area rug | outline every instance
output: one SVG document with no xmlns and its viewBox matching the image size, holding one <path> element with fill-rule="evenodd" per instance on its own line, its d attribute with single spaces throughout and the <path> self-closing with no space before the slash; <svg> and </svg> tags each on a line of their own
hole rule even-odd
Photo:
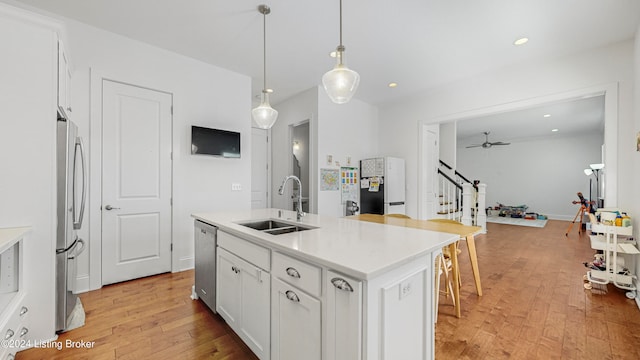
<svg viewBox="0 0 640 360">
<path fill-rule="evenodd" d="M 494 216 L 487 216 L 487 222 L 503 224 L 512 225 L 534 227 L 543 228 L 546 224 L 548 220 L 532 220 L 521 218 L 517 218 Z"/>
</svg>

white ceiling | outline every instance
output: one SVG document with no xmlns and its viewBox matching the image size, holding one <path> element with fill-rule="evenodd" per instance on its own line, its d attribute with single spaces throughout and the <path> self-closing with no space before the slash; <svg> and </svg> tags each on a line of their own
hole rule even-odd
<svg viewBox="0 0 640 360">
<path fill-rule="evenodd" d="M 361 74 L 361 82 L 356 97 L 372 104 L 382 103 L 479 73 L 514 64 L 552 58 L 633 38 L 640 19 L 640 0 L 449 0 L 343 0 L 344 41 L 347 65 Z M 262 16 L 257 10 L 258 4 L 265 3 L 273 10 L 267 17 L 267 59 L 268 87 L 273 88 L 272 104 L 319 84 L 322 74 L 333 67 L 334 61 L 328 55 L 339 43 L 339 0 L 333 0 L 9 0 L 0 0 L 22 6 L 32 6 L 241 73 L 254 78 L 253 94 L 258 95 L 262 85 Z M 513 40 L 522 36 L 530 37 L 529 43 L 519 47 L 512 45 Z M 388 88 L 387 84 L 393 81 L 400 85 L 394 89 Z"/>
<path fill-rule="evenodd" d="M 552 103 L 516 111 L 494 114 L 482 117 L 458 121 L 456 125 L 456 131 L 458 146 L 464 147 L 473 144 L 482 144 L 485 140 L 484 132 L 490 132 L 489 141 L 494 142 L 500 141 L 507 142 L 519 141 L 534 138 L 548 138 L 552 136 L 561 136 L 583 134 L 598 134 L 604 136 L 604 95 L 580 99 Z M 553 128 L 559 131 L 553 132 Z"/>
</svg>

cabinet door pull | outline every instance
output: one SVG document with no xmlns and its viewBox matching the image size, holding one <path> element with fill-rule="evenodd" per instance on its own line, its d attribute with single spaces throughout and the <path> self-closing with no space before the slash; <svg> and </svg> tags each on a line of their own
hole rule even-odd
<svg viewBox="0 0 640 360">
<path fill-rule="evenodd" d="M 289 290 L 285 292 L 285 294 L 287 298 L 288 299 L 295 302 L 299 302 L 300 300 L 297 294 L 294 292 L 290 290 Z"/>
<path fill-rule="evenodd" d="M 292 267 L 288 267 L 286 270 L 286 273 L 290 276 L 296 278 L 301 278 L 300 274 L 296 269 Z"/>
<path fill-rule="evenodd" d="M 21 316 L 25 315 L 28 311 L 28 308 L 25 306 L 21 307 L 21 309 L 19 315 Z"/>
<path fill-rule="evenodd" d="M 6 332 L 4 339 L 7 340 L 11 339 L 14 335 L 15 334 L 13 330 L 9 329 Z"/>
<path fill-rule="evenodd" d="M 18 336 L 22 337 L 26 335 L 29 331 L 28 329 L 29 328 L 23 327 L 20 332 L 20 335 Z"/>
<path fill-rule="evenodd" d="M 353 292 L 353 289 L 351 285 L 345 280 L 341 278 L 333 278 L 331 281 L 332 283 L 337 289 L 350 292 Z"/>
</svg>

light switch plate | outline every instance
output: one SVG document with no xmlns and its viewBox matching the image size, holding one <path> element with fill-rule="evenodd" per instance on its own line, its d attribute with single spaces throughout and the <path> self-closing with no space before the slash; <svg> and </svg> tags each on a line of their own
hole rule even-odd
<svg viewBox="0 0 640 360">
<path fill-rule="evenodd" d="M 239 183 L 232 183 L 232 187 L 231 190 L 234 191 L 241 191 L 242 189 L 241 184 Z"/>
</svg>

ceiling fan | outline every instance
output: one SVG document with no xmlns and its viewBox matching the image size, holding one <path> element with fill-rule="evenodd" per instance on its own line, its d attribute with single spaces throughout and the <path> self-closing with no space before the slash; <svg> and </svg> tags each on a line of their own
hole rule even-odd
<svg viewBox="0 0 640 360">
<path fill-rule="evenodd" d="M 468 148 L 480 147 L 485 148 L 485 149 L 490 148 L 495 145 L 510 145 L 510 143 L 500 142 L 502 141 L 494 142 L 489 142 L 488 137 L 489 133 L 491 132 L 483 132 L 483 135 L 484 133 L 486 139 L 484 143 L 480 144 L 476 144 L 465 147 Z"/>
</svg>

